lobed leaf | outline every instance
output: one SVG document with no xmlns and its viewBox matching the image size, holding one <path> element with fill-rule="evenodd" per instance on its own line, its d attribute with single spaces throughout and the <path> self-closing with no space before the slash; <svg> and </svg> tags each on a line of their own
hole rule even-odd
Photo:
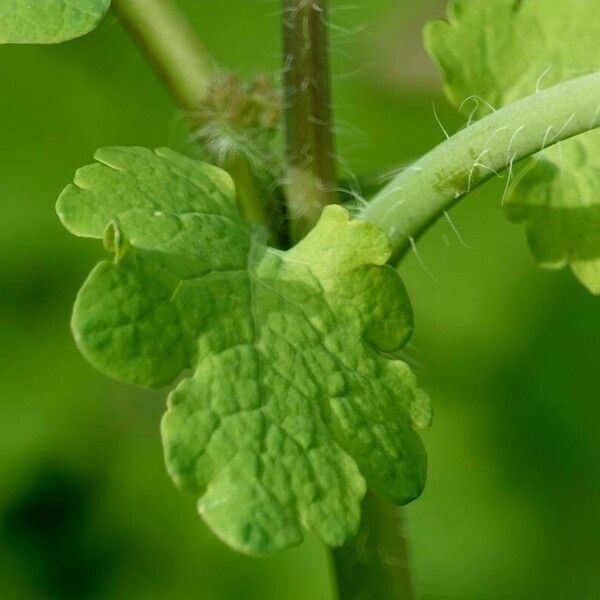
<svg viewBox="0 0 600 600">
<path fill-rule="evenodd" d="M 410 336 L 413 321 L 410 304 L 398 273 L 386 264 L 390 253 L 388 240 L 378 228 L 363 221 L 350 221 L 346 210 L 336 205 L 327 208 L 315 229 L 291 250 L 282 251 L 266 246 L 264 233 L 245 224 L 237 210 L 232 182 L 223 171 L 164 149 L 110 148 L 96 152 L 97 163 L 79 170 L 74 181 L 59 198 L 57 210 L 64 225 L 76 235 L 104 239 L 115 260 L 101 262 L 88 277 L 75 302 L 72 325 L 78 347 L 96 368 L 118 379 L 152 387 L 166 386 L 185 374 L 170 394 L 162 432 L 168 470 L 177 485 L 199 496 L 198 510 L 217 535 L 236 549 L 255 554 L 267 554 L 300 542 L 304 526 L 314 531 L 327 545 L 341 545 L 357 532 L 361 503 L 367 485 L 395 503 L 406 503 L 419 495 L 425 482 L 426 458 L 417 428 L 429 425 L 430 405 L 407 365 L 391 356 Z"/>
<path fill-rule="evenodd" d="M 35 44 L 42 44 L 63 42 L 84 35 L 96 27 L 108 10 L 111 0 L 1 0 L 0 5 L 0 43 Z"/>
<path fill-rule="evenodd" d="M 430 23 L 425 32 L 426 46 L 442 73 L 446 93 L 456 107 L 474 107 L 474 115 L 480 115 L 492 108 L 504 106 L 545 87 L 600 69 L 600 4 L 595 0 L 565 0 L 558 2 L 543 0 L 455 0 L 450 4 L 448 20 Z M 600 132 L 593 131 L 546 150 L 527 161 L 512 187 L 505 205 L 506 214 L 512 221 L 525 223 L 529 244 L 537 261 L 546 268 L 560 268 L 569 264 L 576 275 L 593 293 L 600 294 L 600 155 Z M 548 141 L 560 132 L 549 128 Z M 527 124 L 522 123 L 524 136 Z"/>
</svg>

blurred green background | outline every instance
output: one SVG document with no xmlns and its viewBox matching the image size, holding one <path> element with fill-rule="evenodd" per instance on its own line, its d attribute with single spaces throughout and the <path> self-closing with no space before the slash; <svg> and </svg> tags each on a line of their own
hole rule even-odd
<svg viewBox="0 0 600 600">
<path fill-rule="evenodd" d="M 117 384 L 96 373 L 76 351 L 68 330 L 69 311 L 76 291 L 101 251 L 99 244 L 76 239 L 63 230 L 54 213 L 53 202 L 76 168 L 89 162 L 97 146 L 120 144 L 190 148 L 182 117 L 112 15 L 90 36 L 56 47 L 0 47 L 0 599 L 77 599 L 328 600 L 331 596 L 326 551 L 314 540 L 274 558 L 257 560 L 237 555 L 214 539 L 196 515 L 193 499 L 175 490 L 164 470 L 158 429 L 165 396 Z M 503 181 L 489 183 L 451 213 L 465 246 L 446 221 L 437 225 L 419 245 L 419 261 L 413 255 L 402 268 L 416 311 L 416 332 L 407 354 L 435 403 L 435 426 L 425 435 L 430 457 L 429 483 L 424 496 L 405 510 L 417 594 L 420 600 L 595 599 L 600 598 L 600 412 L 598 374 L 600 351 L 600 299 L 591 296 L 568 274 L 538 271 L 529 255 L 522 230 L 505 222 L 500 207 Z M 360 174 L 388 169 L 413 159 L 444 137 L 431 112 L 434 101 L 446 126 L 454 131 L 462 123 L 442 98 L 436 73 L 421 48 L 420 29 L 425 20 L 445 14 L 442 0 L 360 0 L 350 6 L 342 0 L 332 2 L 331 18 L 338 149 L 349 172 Z M 276 76 L 279 67 L 278 2 L 274 0 L 180 0 L 208 46 L 225 66 L 244 75 L 263 72 Z"/>
</svg>

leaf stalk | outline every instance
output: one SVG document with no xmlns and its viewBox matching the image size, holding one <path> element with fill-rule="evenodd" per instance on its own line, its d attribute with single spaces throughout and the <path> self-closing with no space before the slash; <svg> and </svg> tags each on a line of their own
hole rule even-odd
<svg viewBox="0 0 600 600">
<path fill-rule="evenodd" d="M 205 48 L 184 14 L 179 9 L 173 0 L 113 0 L 113 8 L 122 24 L 140 47 L 181 107 L 188 111 L 195 111 L 206 96 L 215 73 L 216 63 Z"/>
<path fill-rule="evenodd" d="M 517 162 L 552 145 L 600 126 L 600 72 L 571 80 L 515 102 L 470 125 L 429 152 L 385 186 L 360 213 L 359 217 L 378 225 L 388 236 L 392 244 L 394 259 L 398 261 L 410 250 L 416 240 L 450 208 L 474 189 L 493 176 L 504 177 L 507 191 L 511 182 L 512 168 Z"/>
</svg>

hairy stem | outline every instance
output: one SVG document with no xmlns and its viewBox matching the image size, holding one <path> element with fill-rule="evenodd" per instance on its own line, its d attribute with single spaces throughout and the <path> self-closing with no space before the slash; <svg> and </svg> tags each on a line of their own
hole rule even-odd
<svg viewBox="0 0 600 600">
<path fill-rule="evenodd" d="M 516 102 L 467 127 L 432 150 L 384 187 L 362 211 L 360 217 L 379 226 L 391 239 L 395 260 L 401 259 L 418 237 L 452 206 L 476 187 L 491 177 L 509 169 L 504 175 L 508 188 L 512 173 L 512 166 L 518 161 L 551 145 L 600 126 L 600 72 L 566 82 Z"/>
<path fill-rule="evenodd" d="M 206 96 L 214 74 L 215 64 L 186 18 L 172 0 L 113 0 L 113 7 L 122 23 L 136 41 L 165 82 L 167 86 L 182 108 L 189 111 L 194 111 Z"/>
<path fill-rule="evenodd" d="M 123 25 L 129 32 L 162 79 L 178 104 L 190 116 L 194 118 L 209 93 L 218 69 L 216 62 L 207 51 L 186 17 L 179 9 L 173 0 L 113 0 L 113 7 Z M 274 233 L 279 223 L 274 223 L 276 215 L 268 215 L 250 164 L 244 155 L 230 153 L 224 164 L 219 165 L 230 173 L 236 185 L 238 205 L 242 214 L 248 221 L 262 224 Z"/>
<path fill-rule="evenodd" d="M 333 551 L 333 564 L 336 573 L 338 600 L 359 600 L 363 599 L 376 600 L 413 600 L 414 596 L 409 566 L 408 552 L 401 509 L 390 504 L 372 492 L 368 492 L 363 503 L 361 528 L 357 537 L 349 544 Z"/>
<path fill-rule="evenodd" d="M 334 157 L 330 98 L 326 16 L 327 0 L 283 0 L 283 45 L 287 156 L 287 198 L 292 242 L 302 238 L 316 223 L 324 206 L 337 202 L 335 161 Z M 339 600 L 357 600 L 363 598 L 374 600 L 412 600 L 412 589 L 407 562 L 406 547 L 401 533 L 399 510 L 369 491 L 363 504 L 363 517 L 360 532 L 354 541 L 332 553 L 332 560 L 336 590 Z"/>
<path fill-rule="evenodd" d="M 335 181 L 335 164 L 331 126 L 330 95 L 326 17 L 327 0 L 282 0 L 284 80 L 286 112 L 286 133 L 288 164 L 287 175 L 287 196 L 292 238 L 298 240 L 316 223 L 324 206 L 336 202 Z"/>
</svg>

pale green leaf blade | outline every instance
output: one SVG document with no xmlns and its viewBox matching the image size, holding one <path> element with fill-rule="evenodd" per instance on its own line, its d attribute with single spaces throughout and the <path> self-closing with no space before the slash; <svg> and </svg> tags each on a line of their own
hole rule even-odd
<svg viewBox="0 0 600 600">
<path fill-rule="evenodd" d="M 505 205 L 506 213 L 512 221 L 525 223 L 530 248 L 537 262 L 546 268 L 557 269 L 569 264 L 575 274 L 592 293 L 600 295 L 600 193 L 598 187 L 600 179 L 600 138 L 592 135 L 584 144 L 575 139 L 562 146 L 552 148 L 531 160 L 519 175 L 514 185 L 516 193 L 510 196 Z M 561 169 L 561 161 L 580 168 Z"/>
<path fill-rule="evenodd" d="M 425 32 L 426 47 L 441 70 L 447 95 L 455 105 L 478 116 L 531 94 L 542 88 L 600 69 L 600 4 L 595 0 L 565 0 L 561 2 L 542 0 L 456 0 L 450 4 L 448 20 L 430 23 Z M 525 222 L 531 251 L 541 266 L 555 269 L 569 264 L 576 275 L 594 293 L 600 293 L 600 230 L 596 214 L 600 207 L 600 172 L 596 167 L 600 159 L 600 133 L 595 131 L 561 143 L 559 147 L 546 150 L 526 164 L 510 191 L 505 211 L 511 220 Z M 548 129 L 548 141 L 560 132 Z"/>
<path fill-rule="evenodd" d="M 343 207 L 329 207 L 311 234 L 288 252 L 266 247 L 262 235 L 243 223 L 236 209 L 230 179 L 222 171 L 167 151 L 115 148 L 99 151 L 96 164 L 80 170 L 57 204 L 63 222 L 74 234 L 104 239 L 116 258 L 98 265 L 82 288 L 74 309 L 73 328 L 80 350 L 99 369 L 115 377 L 147 386 L 165 385 L 190 369 L 170 395 L 162 429 L 168 471 L 178 485 L 197 494 L 200 513 L 217 535 L 238 550 L 262 555 L 299 543 L 307 526 L 329 545 L 341 545 L 358 530 L 361 503 L 367 485 L 395 503 L 406 503 L 420 494 L 425 481 L 426 457 L 417 429 L 429 425 L 430 404 L 407 365 L 391 356 L 409 339 L 413 317 L 405 289 L 396 271 L 386 265 L 390 252 L 388 240 L 373 224 L 351 220 Z"/>
<path fill-rule="evenodd" d="M 111 0 L 1 0 L 0 5 L 0 43 L 33 44 L 39 44 L 58 43 L 82 36 L 94 29 L 109 9 Z"/>
</svg>

